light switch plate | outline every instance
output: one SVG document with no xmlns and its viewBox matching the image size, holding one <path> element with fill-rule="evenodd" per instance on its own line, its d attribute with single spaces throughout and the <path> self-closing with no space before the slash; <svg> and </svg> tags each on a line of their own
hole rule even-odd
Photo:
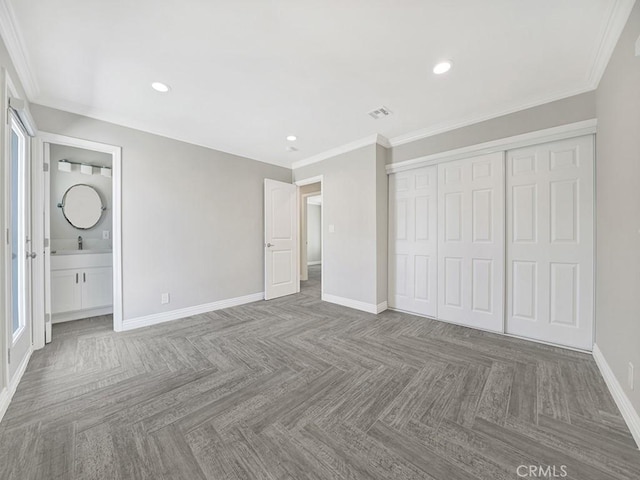
<svg viewBox="0 0 640 480">
<path fill-rule="evenodd" d="M 102 232 L 102 239 L 104 240 L 108 240 L 110 236 L 110 232 L 107 230 L 103 231 Z"/>
<path fill-rule="evenodd" d="M 161 296 L 161 304 L 166 304 L 170 303 L 170 298 L 169 293 L 162 293 Z"/>
<path fill-rule="evenodd" d="M 335 233 L 335 226 L 333 225 L 329 225 L 329 233 Z"/>
</svg>

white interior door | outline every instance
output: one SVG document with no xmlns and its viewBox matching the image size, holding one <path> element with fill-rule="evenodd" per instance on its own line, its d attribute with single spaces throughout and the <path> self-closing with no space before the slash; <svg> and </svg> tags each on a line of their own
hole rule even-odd
<svg viewBox="0 0 640 480">
<path fill-rule="evenodd" d="M 437 317 L 437 229 L 438 225 L 437 214 L 437 166 L 432 166 L 389 175 L 389 243 L 390 247 L 389 264 L 389 304 L 393 308 L 433 317 Z"/>
<path fill-rule="evenodd" d="M 592 136 L 585 136 L 507 152 L 507 275 L 507 333 L 578 348 L 591 350 L 593 342 L 593 286 L 594 142 Z"/>
<path fill-rule="evenodd" d="M 298 197 L 297 186 L 269 179 L 265 179 L 265 300 L 271 299 L 299 292 L 299 272 L 298 263 L 299 259 L 298 250 L 299 246 L 298 237 L 298 208 L 297 201 Z"/>
<path fill-rule="evenodd" d="M 438 318 L 455 323 L 503 333 L 504 315 L 504 152 L 499 152 L 463 160 L 445 163 L 438 165 L 438 216 L 439 220 L 438 265 Z"/>
<path fill-rule="evenodd" d="M 31 259 L 34 254 L 31 250 L 30 162 L 29 138 L 24 128 L 14 114 L 10 113 L 7 132 L 6 157 L 8 188 L 7 217 L 9 249 L 7 263 L 10 267 L 7 272 L 8 276 L 7 287 L 7 334 L 9 352 L 8 373 L 9 382 L 13 381 L 16 374 L 26 359 L 32 347 L 31 294 Z"/>
</svg>

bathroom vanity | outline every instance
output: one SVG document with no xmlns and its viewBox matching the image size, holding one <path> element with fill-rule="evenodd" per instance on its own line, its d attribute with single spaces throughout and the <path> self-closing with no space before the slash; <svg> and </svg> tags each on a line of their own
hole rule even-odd
<svg viewBox="0 0 640 480">
<path fill-rule="evenodd" d="M 51 297 L 52 323 L 74 320 L 112 313 L 112 274 L 112 254 L 110 250 L 59 250 L 51 254 Z"/>
</svg>

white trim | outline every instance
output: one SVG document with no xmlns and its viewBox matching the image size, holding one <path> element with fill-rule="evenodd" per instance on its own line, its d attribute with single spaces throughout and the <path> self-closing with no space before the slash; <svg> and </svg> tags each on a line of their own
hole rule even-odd
<svg viewBox="0 0 640 480">
<path fill-rule="evenodd" d="M 268 160 L 255 158 L 246 153 L 223 150 L 213 145 L 205 143 L 199 139 L 192 139 L 185 136 L 178 136 L 167 133 L 151 128 L 144 122 L 128 117 L 123 116 L 95 108 L 90 109 L 87 106 L 58 99 L 50 99 L 45 96 L 39 96 L 36 104 L 54 109 L 61 110 L 64 112 L 113 124 L 120 127 L 131 129 L 176 141 L 190 145 L 215 151 L 253 161 L 271 165 L 279 166 L 287 169 L 291 168 L 289 160 L 285 160 L 284 157 L 272 160 Z"/>
<path fill-rule="evenodd" d="M 322 294 L 322 300 L 327 302 L 362 311 L 373 314 L 377 314 L 387 309 L 387 301 L 383 302 L 377 305 L 350 299 L 334 295 L 328 294 Z"/>
<path fill-rule="evenodd" d="M 30 347 L 23 360 L 16 371 L 12 380 L 8 387 L 3 389 L 0 392 L 0 421 L 1 421 L 8 408 L 20 382 L 24 374 L 33 351 Z"/>
<path fill-rule="evenodd" d="M 264 292 L 260 292 L 249 295 L 227 299 L 205 304 L 164 312 L 153 314 L 126 320 L 123 323 L 122 331 L 126 331 L 193 316 L 213 311 L 260 301 L 264 299 Z"/>
<path fill-rule="evenodd" d="M 476 116 L 470 116 L 457 121 L 445 123 L 412 132 L 391 138 L 389 141 L 392 147 L 395 147 L 433 136 L 493 119 L 511 114 L 573 96 L 588 92 L 595 89 L 588 85 L 587 87 L 576 89 L 542 97 L 534 101 L 517 104 L 512 107 L 493 112 L 489 114 Z"/>
<path fill-rule="evenodd" d="M 385 167 L 388 174 L 394 173 L 444 162 L 458 160 L 480 155 L 513 149 L 580 136 L 597 133 L 597 119 L 591 119 L 518 135 L 473 145 L 390 164 Z"/>
<path fill-rule="evenodd" d="M 110 154 L 112 158 L 112 221 L 113 289 L 113 327 L 116 332 L 123 331 L 123 302 L 122 279 L 122 192 L 122 147 L 106 144 L 48 132 L 40 131 L 37 138 L 42 144 L 46 143 L 79 148 Z M 44 152 L 42 146 L 39 151 Z"/>
<path fill-rule="evenodd" d="M 621 34 L 628 20 L 630 14 L 635 4 L 635 0 L 617 0 L 613 5 L 606 25 L 603 31 L 601 39 L 595 51 L 593 62 L 590 71 L 587 82 L 589 86 L 593 89 L 597 88 L 602 77 Z"/>
<path fill-rule="evenodd" d="M 291 165 L 292 170 L 313 164 L 335 156 L 349 152 L 366 146 L 378 144 L 387 148 L 391 147 L 389 140 L 385 137 L 379 134 L 374 134 L 368 136 L 341 146 L 333 148 L 313 156 L 293 162 Z"/>
<path fill-rule="evenodd" d="M 44 222 L 33 221 L 41 217 L 40 213 L 44 211 L 45 201 L 45 191 L 44 187 L 45 175 L 43 165 L 44 153 L 42 149 L 43 144 L 35 138 L 31 138 L 32 151 L 31 160 L 31 178 L 32 186 L 31 190 L 32 214 L 32 250 L 38 254 L 32 261 L 32 340 L 33 348 L 37 350 L 45 346 L 46 310 L 45 262 L 46 258 L 44 242 L 45 236 Z"/>
<path fill-rule="evenodd" d="M 376 314 L 378 314 L 388 309 L 388 303 L 389 302 L 385 301 L 380 303 L 376 306 Z"/>
<path fill-rule="evenodd" d="M 307 266 L 321 265 L 322 262 L 320 260 L 318 261 L 309 261 L 307 262 Z"/>
<path fill-rule="evenodd" d="M 633 406 L 614 374 L 597 344 L 593 345 L 593 357 L 603 377 L 612 396 L 624 419 L 638 447 L 640 447 L 640 416 Z"/>
<path fill-rule="evenodd" d="M 320 182 L 322 182 L 323 178 L 323 175 L 317 175 L 319 176 L 310 177 L 303 179 L 295 181 L 294 184 L 298 186 L 304 186 Z"/>
<path fill-rule="evenodd" d="M 8 52 L 28 99 L 32 99 L 38 96 L 40 89 L 30 61 L 27 49 L 12 8 L 8 0 L 0 0 L 0 34 L 3 39 Z"/>
</svg>

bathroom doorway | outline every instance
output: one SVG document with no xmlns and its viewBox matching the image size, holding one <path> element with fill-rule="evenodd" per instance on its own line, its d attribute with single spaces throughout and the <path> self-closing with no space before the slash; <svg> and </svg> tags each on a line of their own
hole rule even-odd
<svg viewBox="0 0 640 480">
<path fill-rule="evenodd" d="M 114 331 L 122 330 L 121 213 L 120 194 L 121 148 L 114 146 L 41 132 L 39 136 L 41 153 L 44 165 L 42 180 L 42 209 L 44 244 L 44 308 L 43 343 L 49 343 L 52 338 L 54 324 L 96 317 L 112 316 Z"/>
</svg>

